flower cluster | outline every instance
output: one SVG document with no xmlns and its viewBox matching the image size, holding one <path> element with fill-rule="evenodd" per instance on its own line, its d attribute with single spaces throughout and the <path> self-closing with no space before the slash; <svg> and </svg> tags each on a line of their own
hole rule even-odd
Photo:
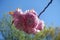
<svg viewBox="0 0 60 40">
<path fill-rule="evenodd" d="M 17 10 L 13 12 L 9 12 L 9 14 L 11 14 L 13 18 L 13 21 L 15 22 L 13 22 L 16 28 L 20 30 L 23 30 L 25 32 L 31 34 L 29 33 L 36 34 L 37 32 L 41 32 L 39 31 L 44 29 L 44 22 L 38 18 L 38 17 L 35 11 L 33 10 L 27 10 L 24 12 L 22 12 L 22 10 L 18 8 Z"/>
</svg>

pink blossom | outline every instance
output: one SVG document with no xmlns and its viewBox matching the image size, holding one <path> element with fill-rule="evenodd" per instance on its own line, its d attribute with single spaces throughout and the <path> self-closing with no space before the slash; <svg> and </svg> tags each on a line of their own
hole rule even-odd
<svg viewBox="0 0 60 40">
<path fill-rule="evenodd" d="M 41 32 L 39 31 L 44 29 L 44 22 L 38 18 L 38 17 L 35 11 L 33 10 L 28 10 L 24 12 L 22 12 L 22 10 L 18 8 L 17 10 L 12 13 L 11 11 L 10 14 L 12 14 L 13 19 L 15 27 L 19 30 L 23 30 L 25 32 L 30 34 L 31 33 L 36 34 L 37 32 Z"/>
</svg>

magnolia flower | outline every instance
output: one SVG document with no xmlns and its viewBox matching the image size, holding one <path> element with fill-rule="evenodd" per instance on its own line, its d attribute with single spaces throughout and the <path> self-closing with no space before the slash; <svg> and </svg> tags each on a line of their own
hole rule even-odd
<svg viewBox="0 0 60 40">
<path fill-rule="evenodd" d="M 13 18 L 13 22 L 15 26 L 18 30 L 23 30 L 25 32 L 31 34 L 29 33 L 35 34 L 39 32 L 41 32 L 39 31 L 44 29 L 44 22 L 38 18 L 38 17 L 35 11 L 33 10 L 27 10 L 24 12 L 22 12 L 22 10 L 18 8 L 17 10 L 13 12 L 9 12 L 9 14 L 11 14 Z"/>
</svg>

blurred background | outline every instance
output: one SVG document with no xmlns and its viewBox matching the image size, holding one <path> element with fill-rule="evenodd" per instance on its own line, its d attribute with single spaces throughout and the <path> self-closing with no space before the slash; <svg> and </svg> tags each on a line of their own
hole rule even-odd
<svg viewBox="0 0 60 40">
<path fill-rule="evenodd" d="M 38 16 L 39 14 L 44 8 L 48 3 L 50 0 L 0 0 L 0 21 L 2 19 L 3 15 L 4 14 L 8 14 L 9 16 L 8 12 L 13 11 L 17 10 L 16 9 L 16 8 L 20 8 L 24 11 L 23 12 L 26 10 L 29 10 L 34 9 L 37 13 Z M 60 27 L 60 0 L 53 0 L 52 4 L 51 4 L 46 10 L 40 17 L 41 20 L 45 20 L 44 21 L 47 26 L 47 27 L 52 25 L 52 26 L 56 27 Z M 3 38 L 0 32 L 0 39 Z M 8 18 L 8 20 L 9 20 L 9 19 Z"/>
</svg>

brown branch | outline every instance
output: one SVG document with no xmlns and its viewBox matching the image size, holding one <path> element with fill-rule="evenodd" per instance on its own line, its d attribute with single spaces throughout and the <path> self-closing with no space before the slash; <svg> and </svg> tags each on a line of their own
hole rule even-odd
<svg viewBox="0 0 60 40">
<path fill-rule="evenodd" d="M 52 2 L 54 0 L 50 0 L 50 1 L 47 5 L 40 13 L 38 16 L 39 17 L 48 7 Z"/>
</svg>

